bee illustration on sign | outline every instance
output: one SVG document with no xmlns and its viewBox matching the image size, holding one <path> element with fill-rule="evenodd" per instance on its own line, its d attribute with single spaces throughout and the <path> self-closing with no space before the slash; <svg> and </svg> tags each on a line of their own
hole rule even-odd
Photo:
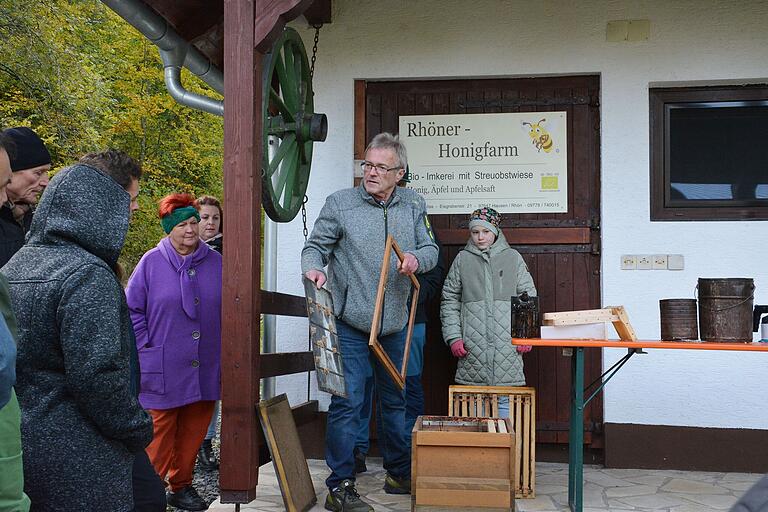
<svg viewBox="0 0 768 512">
<path fill-rule="evenodd" d="M 546 153 L 550 153 L 553 148 L 553 140 L 546 128 L 546 118 L 543 118 L 536 123 L 532 123 L 524 121 L 521 124 L 522 130 L 529 135 L 538 152 L 544 151 Z"/>
</svg>

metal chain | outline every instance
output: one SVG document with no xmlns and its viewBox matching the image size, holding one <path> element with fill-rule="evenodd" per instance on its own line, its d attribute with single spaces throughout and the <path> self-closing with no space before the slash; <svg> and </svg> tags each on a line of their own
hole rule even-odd
<svg viewBox="0 0 768 512">
<path fill-rule="evenodd" d="M 303 234 L 306 244 L 308 237 L 307 217 L 306 210 L 306 205 L 308 201 L 308 197 L 309 196 L 305 195 L 303 200 L 301 209 L 303 228 Z"/>
<path fill-rule="evenodd" d="M 314 37 L 310 67 L 310 78 L 313 78 L 314 71 L 317 54 L 320 27 L 321 28 L 323 24 L 316 24 L 312 26 L 315 30 L 315 33 Z"/>
</svg>

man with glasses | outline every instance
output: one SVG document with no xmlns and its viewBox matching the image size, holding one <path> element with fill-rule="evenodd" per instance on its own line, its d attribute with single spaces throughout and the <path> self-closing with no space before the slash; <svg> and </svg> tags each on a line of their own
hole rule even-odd
<svg viewBox="0 0 768 512">
<path fill-rule="evenodd" d="M 405 254 L 402 263 L 393 258 L 389 273 L 378 339 L 396 367 L 401 366 L 405 342 L 409 295 L 411 290 L 409 274 L 427 272 L 436 265 L 438 250 L 426 217 L 426 202 L 413 190 L 396 187 L 406 172 L 407 158 L 405 147 L 397 136 L 382 132 L 368 146 L 362 166 L 364 174 L 360 187 L 341 190 L 328 197 L 302 253 L 302 272 L 320 288 L 327 281 L 333 298 L 348 398 L 332 397 L 327 419 L 326 460 L 332 474 L 325 480 L 329 490 L 325 509 L 341 512 L 374 510 L 361 499 L 355 488 L 354 440 L 358 430 L 360 413 L 364 398 L 366 376 L 373 375 L 381 409 L 382 435 L 379 446 L 387 473 L 384 484 L 385 493 L 408 494 L 410 490 L 410 438 L 404 434 L 405 397 L 368 349 L 368 344 L 379 277 L 386 238 L 391 234 Z"/>
</svg>

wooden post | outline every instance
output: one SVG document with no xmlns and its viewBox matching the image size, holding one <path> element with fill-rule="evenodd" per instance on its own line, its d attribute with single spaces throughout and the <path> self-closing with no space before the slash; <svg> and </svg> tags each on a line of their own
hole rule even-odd
<svg viewBox="0 0 768 512">
<path fill-rule="evenodd" d="M 256 50 L 255 31 L 256 14 L 262 11 L 266 0 L 224 0 L 224 66 L 226 74 L 225 87 L 224 146 L 224 211 L 228 220 L 227 237 L 231 241 L 224 256 L 224 282 L 222 302 L 222 415 L 220 489 L 221 501 L 227 503 L 247 503 L 255 499 L 259 462 L 258 453 L 260 432 L 255 407 L 259 400 L 260 370 L 260 341 L 261 287 L 260 282 L 261 216 L 262 104 L 262 54 Z"/>
</svg>

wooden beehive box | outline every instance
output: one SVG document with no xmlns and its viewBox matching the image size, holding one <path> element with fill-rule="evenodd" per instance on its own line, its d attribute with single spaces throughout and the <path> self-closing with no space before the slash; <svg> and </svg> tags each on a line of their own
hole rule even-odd
<svg viewBox="0 0 768 512">
<path fill-rule="evenodd" d="M 413 511 L 423 507 L 450 507 L 462 510 L 481 508 L 513 511 L 515 495 L 515 439 L 510 420 L 494 418 L 467 418 L 436 416 L 419 416 L 413 429 L 412 448 L 412 499 Z"/>
<path fill-rule="evenodd" d="M 515 456 L 516 460 L 515 481 L 515 498 L 535 498 L 536 423 L 535 419 L 536 403 L 535 389 L 530 387 L 472 386 L 454 385 L 449 387 L 449 416 L 485 418 L 499 416 L 499 398 L 504 396 L 509 398 L 509 414 L 515 436 Z"/>
</svg>

